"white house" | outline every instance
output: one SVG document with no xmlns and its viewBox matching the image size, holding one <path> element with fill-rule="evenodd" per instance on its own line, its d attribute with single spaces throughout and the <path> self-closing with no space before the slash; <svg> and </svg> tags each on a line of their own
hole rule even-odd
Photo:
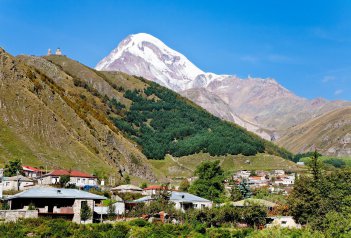
<svg viewBox="0 0 351 238">
<path fill-rule="evenodd" d="M 149 186 L 143 189 L 143 190 L 142 194 L 145 195 L 150 195 L 148 196 L 159 194 L 161 190 L 162 191 L 169 191 L 170 189 L 166 188 L 168 187 L 157 185 L 153 185 Z"/>
<path fill-rule="evenodd" d="M 294 175 L 290 175 L 282 177 L 281 178 L 276 180 L 275 183 L 277 185 L 284 185 L 288 186 L 289 185 L 293 185 L 295 181 L 295 175 L 293 174 Z"/>
<path fill-rule="evenodd" d="M 283 170 L 274 170 L 273 173 L 274 175 L 279 176 L 285 175 L 285 171 Z"/>
<path fill-rule="evenodd" d="M 26 177 L 34 178 L 39 177 L 45 174 L 45 171 L 42 170 L 34 167 L 28 166 L 22 166 L 23 172 Z"/>
<path fill-rule="evenodd" d="M 249 178 L 250 174 L 251 176 L 251 172 L 246 170 L 242 170 L 238 172 L 237 171 L 234 175 L 234 178 L 242 178 L 246 179 Z"/>
<path fill-rule="evenodd" d="M 83 172 L 75 170 L 56 170 L 44 175 L 37 179 L 39 184 L 49 185 L 52 184 L 58 184 L 60 179 L 60 177 L 65 175 L 70 176 L 70 182 L 68 183 L 76 185 L 78 187 L 82 187 L 88 185 L 94 186 L 98 185 L 98 182 L 97 177 Z"/>
<path fill-rule="evenodd" d="M 8 177 L 3 177 L 2 180 L 2 185 L 3 183 L 2 189 L 3 191 L 14 190 L 24 190 L 29 188 L 34 185 L 34 181 L 21 175 L 16 175 L 18 176 Z"/>
<path fill-rule="evenodd" d="M 204 207 L 210 208 L 213 206 L 213 202 L 209 200 L 205 199 L 189 193 L 183 192 L 172 191 L 171 194 L 169 201 L 175 204 L 175 208 L 184 211 L 191 208 L 200 209 L 206 208 Z M 148 203 L 154 200 L 155 200 L 154 196 L 149 195 L 133 201 L 127 203 L 133 204 L 142 203 Z"/>
</svg>

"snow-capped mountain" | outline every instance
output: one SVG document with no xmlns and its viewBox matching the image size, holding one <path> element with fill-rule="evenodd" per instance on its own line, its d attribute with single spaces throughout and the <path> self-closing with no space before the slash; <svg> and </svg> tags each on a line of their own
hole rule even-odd
<svg viewBox="0 0 351 238">
<path fill-rule="evenodd" d="M 106 71 L 120 71 L 130 74 L 144 77 L 180 93 L 215 115 L 238 124 L 266 139 L 277 138 L 286 129 L 335 109 L 349 105 L 349 102 L 323 100 L 319 99 L 309 100 L 297 96 L 272 79 L 252 78 L 243 79 L 230 75 L 219 75 L 212 73 L 206 73 L 197 67 L 182 54 L 170 48 L 157 38 L 145 33 L 139 33 L 127 37 L 106 57 L 97 64 L 96 69 Z"/>
<path fill-rule="evenodd" d="M 206 73 L 201 70 L 180 53 L 166 46 L 163 42 L 151 35 L 144 33 L 140 33 L 138 34 L 130 35 L 126 38 L 106 57 L 97 64 L 96 69 L 108 71 L 117 69 L 126 73 L 144 77 L 176 91 L 180 91 L 192 88 L 206 86 L 214 79 L 219 79 L 223 77 L 212 73 Z"/>
</svg>

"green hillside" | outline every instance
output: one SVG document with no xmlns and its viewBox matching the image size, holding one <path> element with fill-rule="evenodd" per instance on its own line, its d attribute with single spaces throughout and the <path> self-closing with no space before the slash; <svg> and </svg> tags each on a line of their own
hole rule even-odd
<svg viewBox="0 0 351 238">
<path fill-rule="evenodd" d="M 146 81 L 150 85 L 144 90 L 125 91 L 124 96 L 132 101 L 132 105 L 126 113 L 122 114 L 117 117 L 113 118 L 114 123 L 127 134 L 142 146 L 144 154 L 149 158 L 154 159 L 163 159 L 166 154 L 170 154 L 177 157 L 189 155 L 202 152 L 207 153 L 213 156 L 228 155 L 226 154 L 235 155 L 241 154 L 247 156 L 265 152 L 280 155 L 287 158 L 291 155 L 286 151 L 281 149 L 236 125 L 222 120 L 216 117 L 177 94 L 155 83 Z M 118 106 L 124 108 L 123 104 Z"/>
<path fill-rule="evenodd" d="M 217 156 L 212 156 L 207 153 L 200 153 L 198 154 L 190 155 L 177 158 L 169 155 L 168 154 L 164 160 L 150 160 L 149 163 L 153 166 L 155 174 L 158 178 L 167 178 L 174 182 L 174 179 L 188 177 L 192 177 L 196 168 L 202 161 L 211 160 L 220 160 L 220 164 L 225 172 L 233 172 L 241 170 L 265 170 L 267 171 L 277 169 L 283 169 L 289 171 L 302 171 L 303 167 L 297 166 L 293 161 L 288 161 L 277 156 L 266 154 L 259 154 L 252 156 L 235 155 Z"/>
<path fill-rule="evenodd" d="M 53 168 L 71 168 L 118 177 L 128 174 L 134 178 L 156 180 L 157 165 L 148 159 L 164 159 L 166 154 L 182 158 L 200 153 L 207 153 L 212 156 L 243 155 L 255 155 L 259 153 L 273 154 L 288 158 L 291 154 L 267 141 L 261 139 L 253 134 L 238 126 L 218 119 L 190 101 L 167 89 L 144 79 L 117 72 L 99 72 L 64 56 L 48 56 L 44 57 L 24 56 L 14 57 L 1 50 L 0 55 L 1 71 L 0 98 L 0 162 L 3 163 L 11 159 L 21 159 L 25 164 Z"/>
</svg>

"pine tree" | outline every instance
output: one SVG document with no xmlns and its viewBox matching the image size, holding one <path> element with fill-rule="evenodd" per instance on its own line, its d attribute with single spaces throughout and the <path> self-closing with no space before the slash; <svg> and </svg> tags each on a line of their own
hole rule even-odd
<svg viewBox="0 0 351 238">
<path fill-rule="evenodd" d="M 81 221 L 85 221 L 84 222 L 92 217 L 92 212 L 90 208 L 87 203 L 87 201 L 83 201 L 81 204 L 81 212 L 80 210 Z"/>
</svg>

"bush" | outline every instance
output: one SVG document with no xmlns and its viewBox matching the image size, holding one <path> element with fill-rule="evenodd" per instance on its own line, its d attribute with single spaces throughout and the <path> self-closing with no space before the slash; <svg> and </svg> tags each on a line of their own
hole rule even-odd
<svg viewBox="0 0 351 238">
<path fill-rule="evenodd" d="M 342 168 L 346 167 L 346 164 L 344 160 L 335 158 L 332 158 L 322 161 L 327 164 L 329 164 L 335 167 L 336 168 Z"/>
<path fill-rule="evenodd" d="M 135 219 L 129 222 L 129 225 L 133 226 L 142 227 L 150 226 L 152 224 L 142 219 L 138 219 L 140 218 L 136 219 Z"/>
</svg>

